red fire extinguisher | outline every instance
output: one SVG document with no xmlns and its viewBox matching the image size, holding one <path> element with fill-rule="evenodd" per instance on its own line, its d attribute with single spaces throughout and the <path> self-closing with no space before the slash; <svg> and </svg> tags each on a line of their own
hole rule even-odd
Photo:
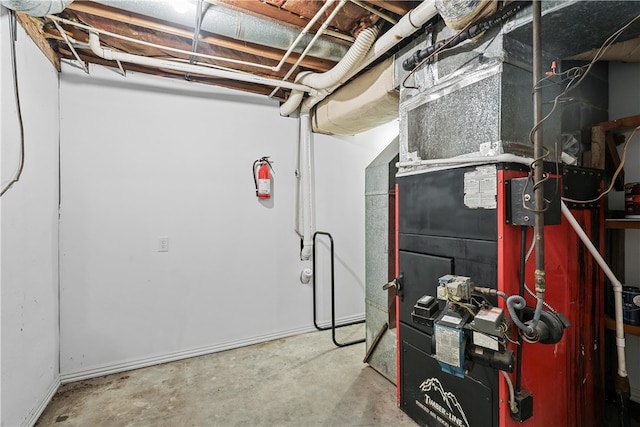
<svg viewBox="0 0 640 427">
<path fill-rule="evenodd" d="M 271 197 L 270 178 L 270 170 L 273 171 L 272 165 L 269 160 L 269 156 L 265 156 L 253 162 L 253 174 L 256 192 L 256 196 L 260 199 L 268 199 Z M 256 173 L 256 168 L 257 170 L 257 176 Z"/>
</svg>

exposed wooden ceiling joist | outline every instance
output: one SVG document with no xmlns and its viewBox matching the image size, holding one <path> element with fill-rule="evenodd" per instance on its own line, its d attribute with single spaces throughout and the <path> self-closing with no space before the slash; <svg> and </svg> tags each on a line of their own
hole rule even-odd
<svg viewBox="0 0 640 427">
<path fill-rule="evenodd" d="M 108 19 L 118 22 L 142 27 L 150 30 L 181 37 L 192 40 L 193 36 L 192 30 L 183 28 L 118 9 L 90 2 L 75 2 L 66 8 L 73 11 Z M 268 59 L 279 61 L 284 54 L 283 50 L 255 44 L 202 32 L 198 43 L 210 44 L 248 54 L 264 57 Z M 336 62 L 310 56 L 306 56 L 301 62 L 300 66 L 311 69 L 326 71 L 334 66 Z M 293 64 L 298 60 L 299 54 L 294 52 L 287 58 L 286 63 Z M 92 25 L 89 21 L 87 24 Z"/>
<path fill-rule="evenodd" d="M 58 72 L 60 72 L 61 68 L 60 60 L 57 54 L 52 48 L 44 36 L 42 30 L 43 24 L 41 20 L 32 17 L 23 13 L 16 13 L 16 19 L 21 25 L 25 31 L 47 58 L 51 62 Z"/>
<path fill-rule="evenodd" d="M 19 17 L 21 24 L 53 64 L 60 70 L 60 58 L 81 61 L 145 73 L 218 85 L 255 93 L 270 94 L 274 88 L 269 86 L 195 75 L 188 77 L 183 72 L 132 64 L 119 64 L 99 58 L 91 52 L 87 44 L 89 27 L 101 31 L 100 41 L 105 48 L 134 55 L 183 62 L 188 61 L 200 66 L 221 67 L 272 79 L 294 81 L 298 72 L 307 71 L 319 73 L 330 71 L 361 29 L 376 23 L 380 26 L 386 25 L 374 10 L 352 2 L 335 2 L 323 9 L 318 21 L 305 37 L 296 37 L 320 11 L 327 0 L 205 0 L 208 25 L 198 32 L 197 55 L 193 55 L 195 15 L 193 21 L 172 13 L 173 0 L 162 4 L 164 8 L 143 7 L 131 0 L 98 2 L 75 0 L 59 16 L 58 27 L 47 18 Z M 397 20 L 418 2 L 412 1 L 389 0 L 368 0 L 370 5 Z M 287 47 L 295 39 L 304 40 L 296 49 L 301 52 L 321 25 L 325 33 L 310 51 L 312 56 L 306 56 L 293 52 L 283 60 Z M 225 29 L 224 36 L 213 33 L 219 13 L 232 15 L 237 22 Z M 246 41 L 241 40 L 244 19 L 259 27 L 251 27 L 254 31 Z M 77 41 L 75 54 L 59 31 Z M 284 100 L 289 90 L 279 89 L 274 96 Z M 187 0 L 192 10 L 198 0 Z M 327 19 L 334 9 L 336 14 L 330 23 Z M 268 35 L 262 38 L 262 25 Z M 235 12 L 216 10 L 233 8 Z M 324 59 L 324 55 L 331 56 L 332 60 Z M 242 14 L 253 15 L 250 19 Z"/>
<path fill-rule="evenodd" d="M 101 37 L 101 41 L 107 46 L 136 55 L 151 57 L 177 58 L 188 61 L 192 54 L 175 52 L 169 49 L 179 49 L 185 52 L 191 52 L 192 40 L 182 37 L 163 34 L 141 27 L 136 27 L 117 21 L 95 16 L 78 13 L 78 17 L 92 26 L 116 34 L 121 34 L 128 31 L 135 33 L 135 39 L 162 47 L 151 47 L 106 35 Z M 263 55 L 253 55 L 240 52 L 217 45 L 201 42 L 198 49 L 198 53 L 216 57 L 229 58 L 270 67 L 274 67 L 280 58 L 274 59 L 267 58 Z M 287 63 L 280 70 L 274 70 L 243 64 L 233 64 L 234 69 L 272 78 L 282 78 L 291 66 Z M 196 57 L 197 62 L 211 64 L 219 66 L 230 66 L 228 62 L 206 58 Z M 78 30 L 73 32 L 73 37 L 78 40 L 87 43 L 87 33 Z"/>
<path fill-rule="evenodd" d="M 370 12 L 351 2 L 346 2 L 340 11 L 330 23 L 330 27 L 342 33 L 355 36 L 365 27 L 374 24 L 379 20 L 378 16 Z M 324 4 L 324 2 L 303 0 L 265 0 L 266 2 L 296 15 L 303 17 L 308 20 L 315 16 Z M 247 2 L 243 0 L 235 0 L 235 3 L 240 7 L 245 7 L 253 2 Z M 327 18 L 335 7 L 334 5 L 324 12 L 323 20 Z M 227 1 L 234 2 L 234 0 L 226 0 Z"/>
<path fill-rule="evenodd" d="M 257 16 L 269 19 L 275 22 L 287 24 L 299 28 L 305 27 L 308 23 L 309 19 L 280 8 L 268 2 L 262 1 L 243 1 L 239 8 L 237 0 L 204 0 L 213 5 L 222 4 L 227 7 Z M 319 22 L 311 28 L 314 31 L 321 27 L 322 22 Z M 344 39 L 334 38 L 335 41 L 341 43 L 348 43 Z"/>
<path fill-rule="evenodd" d="M 412 1 L 398 0 L 391 0 L 393 1 L 385 0 L 366 0 L 365 2 L 370 4 L 381 8 L 385 10 L 402 16 L 414 7 L 417 2 Z"/>
<path fill-rule="evenodd" d="M 223 87 L 264 95 L 269 95 L 272 89 L 260 85 L 249 83 L 215 78 L 196 75 L 191 75 L 188 81 L 208 84 L 212 84 Z M 124 71 L 129 71 L 182 80 L 187 80 L 184 74 L 173 70 L 155 69 L 135 64 L 128 64 L 122 63 Z M 91 63 L 108 67 L 113 67 L 113 62 L 95 56 L 95 55 L 79 52 L 80 59 L 87 63 Z M 75 59 L 71 51 L 66 47 L 61 46 L 59 50 L 63 58 L 71 60 Z M 276 99 L 284 96 L 284 91 L 275 94 Z"/>
</svg>

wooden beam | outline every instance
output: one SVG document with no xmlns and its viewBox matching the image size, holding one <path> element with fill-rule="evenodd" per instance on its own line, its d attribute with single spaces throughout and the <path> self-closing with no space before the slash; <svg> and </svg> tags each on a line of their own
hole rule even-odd
<svg viewBox="0 0 640 427">
<path fill-rule="evenodd" d="M 586 166 L 599 169 L 605 169 L 605 161 L 606 133 L 601 126 L 592 126 L 591 141 L 591 164 Z"/>
<path fill-rule="evenodd" d="M 614 134 L 610 133 L 606 133 L 605 164 L 605 169 L 610 176 L 612 176 L 620 165 L 621 160 L 619 156 L 618 152 L 616 148 L 616 138 Z M 615 182 L 614 187 L 616 191 L 624 191 L 624 169 L 621 170 L 617 177 Z"/>
<path fill-rule="evenodd" d="M 599 124 L 603 131 L 608 132 L 622 132 L 633 129 L 640 126 L 640 115 L 636 115 L 615 120 Z"/>
<path fill-rule="evenodd" d="M 415 6 L 414 2 L 410 1 L 399 1 L 377 0 L 367 0 L 364 2 L 383 9 L 398 15 L 404 15 Z"/>
<path fill-rule="evenodd" d="M 73 2 L 66 9 L 116 21 L 149 29 L 154 31 L 173 35 L 189 39 L 193 38 L 193 31 L 167 24 L 135 14 L 90 2 Z M 262 45 L 258 45 L 208 33 L 201 32 L 200 42 L 218 46 L 278 61 L 282 58 L 284 51 Z M 306 55 L 299 66 L 319 71 L 327 71 L 334 66 L 335 62 Z M 299 59 L 299 54 L 294 53 L 285 61 L 291 65 Z"/>
<path fill-rule="evenodd" d="M 285 1 L 279 0 L 204 0 L 208 3 L 215 5 L 219 4 L 234 10 L 268 20 L 281 25 L 289 25 L 300 31 L 306 25 L 322 6 L 322 2 L 305 0 L 294 2 L 294 10 L 288 9 L 289 4 Z M 345 18 L 357 11 L 364 11 L 358 5 L 347 3 L 322 36 L 330 39 L 334 42 L 350 46 L 353 40 L 350 31 L 354 25 L 345 25 Z M 322 18 L 311 27 L 311 32 L 318 30 L 324 22 Z M 324 14 L 324 18 L 328 17 L 333 8 L 329 8 Z M 335 33 L 341 34 L 349 39 L 342 38 Z"/>
<path fill-rule="evenodd" d="M 232 9 L 268 19 L 276 23 L 285 23 L 300 29 L 307 25 L 309 19 L 292 13 L 266 1 L 226 0 L 205 0 L 208 4 L 215 5 L 223 4 L 224 6 Z M 314 26 L 314 30 L 320 27 L 321 23 Z"/>
<path fill-rule="evenodd" d="M 51 47 L 48 41 L 44 36 L 42 30 L 44 25 L 42 20 L 39 19 L 17 11 L 16 18 L 25 31 L 46 57 L 52 64 L 57 71 L 60 72 L 61 68 L 60 60 L 56 52 Z"/>
</svg>

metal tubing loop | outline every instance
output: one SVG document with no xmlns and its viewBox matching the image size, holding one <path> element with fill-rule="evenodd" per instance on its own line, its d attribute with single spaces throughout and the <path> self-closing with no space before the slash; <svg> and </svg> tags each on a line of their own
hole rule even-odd
<svg viewBox="0 0 640 427">
<path fill-rule="evenodd" d="M 365 338 L 341 343 L 336 340 L 336 329 L 357 324 L 364 323 L 364 320 L 350 322 L 336 326 L 335 315 L 335 282 L 334 259 L 334 243 L 333 238 L 329 232 L 316 231 L 313 236 L 313 244 L 312 261 L 314 276 L 312 281 L 313 283 L 313 322 L 316 329 L 320 331 L 323 331 L 331 329 L 332 333 L 332 342 L 338 347 L 344 347 L 360 343 L 365 342 Z M 316 297 L 316 280 L 317 276 L 316 261 L 316 237 L 320 235 L 328 236 L 330 240 L 331 266 L 331 327 L 322 327 L 318 325 L 317 320 Z"/>
</svg>

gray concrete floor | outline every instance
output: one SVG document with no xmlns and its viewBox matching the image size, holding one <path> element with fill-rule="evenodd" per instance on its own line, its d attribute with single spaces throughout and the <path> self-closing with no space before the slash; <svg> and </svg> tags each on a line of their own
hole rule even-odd
<svg viewBox="0 0 640 427">
<path fill-rule="evenodd" d="M 362 362 L 365 350 L 363 343 L 344 348 L 336 348 L 331 341 L 330 332 L 316 332 L 218 353 L 65 385 L 61 387 L 35 426 L 90 426 L 94 427 L 141 426 L 413 426 L 417 425 L 396 407 L 395 386 Z M 357 325 L 337 330 L 339 342 L 364 337 L 364 325 Z"/>
</svg>

